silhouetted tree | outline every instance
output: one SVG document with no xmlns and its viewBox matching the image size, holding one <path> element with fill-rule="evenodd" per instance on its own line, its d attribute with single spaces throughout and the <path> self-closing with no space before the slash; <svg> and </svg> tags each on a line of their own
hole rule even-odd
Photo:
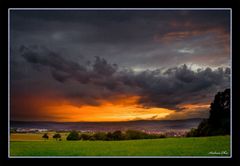
<svg viewBox="0 0 240 166">
<path fill-rule="evenodd" d="M 95 134 L 94 132 L 93 138 L 94 136 L 95 140 L 106 140 L 107 138 L 107 134 L 104 132 L 96 132 Z"/>
<path fill-rule="evenodd" d="M 83 134 L 85 133 L 81 134 L 80 139 L 85 140 L 90 140 L 91 136 L 87 134 Z"/>
<path fill-rule="evenodd" d="M 212 131 L 215 135 L 218 134 L 230 134 L 230 89 L 226 89 L 224 92 L 220 92 L 216 95 L 213 103 L 211 103 L 210 116 L 208 122 L 210 126 L 211 124 L 212 129 L 214 129 L 214 131 Z"/>
<path fill-rule="evenodd" d="M 121 131 L 119 130 L 115 131 L 112 133 L 112 139 L 115 140 L 123 140 L 124 138 L 124 137 Z"/>
<path fill-rule="evenodd" d="M 57 133 L 53 135 L 53 138 L 57 140 L 61 138 L 61 135 L 58 133 Z"/>
<path fill-rule="evenodd" d="M 213 103 L 211 103 L 210 110 L 210 114 L 209 119 L 204 119 L 199 125 L 197 129 L 193 129 L 186 135 L 189 136 L 204 136 L 221 135 L 225 135 L 230 134 L 230 89 L 227 89 L 223 92 L 218 92 L 215 96 Z"/>
<path fill-rule="evenodd" d="M 47 133 L 46 133 L 41 137 L 44 139 L 48 139 L 49 137 Z"/>
<path fill-rule="evenodd" d="M 79 133 L 76 131 L 71 131 L 67 137 L 66 139 L 69 140 L 79 140 L 80 138 Z"/>
<path fill-rule="evenodd" d="M 134 139 L 143 139 L 147 138 L 148 134 L 141 131 L 135 130 L 127 130 L 126 133 L 126 139 L 131 139 L 129 140 Z"/>
<path fill-rule="evenodd" d="M 112 133 L 110 132 L 108 132 L 106 136 L 106 140 L 108 141 L 113 140 Z"/>
</svg>

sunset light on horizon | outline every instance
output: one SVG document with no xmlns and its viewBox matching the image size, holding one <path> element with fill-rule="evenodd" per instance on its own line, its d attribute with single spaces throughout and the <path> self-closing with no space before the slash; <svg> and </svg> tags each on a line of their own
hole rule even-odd
<svg viewBox="0 0 240 166">
<path fill-rule="evenodd" d="M 71 104 L 66 101 L 54 101 L 55 99 L 48 98 L 50 99 L 32 98 L 34 97 L 21 99 L 20 100 L 21 103 L 27 103 L 26 109 L 36 110 L 38 112 L 26 112 L 26 114 L 22 114 L 18 120 L 28 120 L 29 117 L 38 117 L 33 121 L 45 121 L 68 122 L 104 122 L 125 121 L 148 120 L 171 120 L 180 118 L 181 119 L 187 119 L 182 110 L 180 117 L 178 114 L 178 118 L 173 118 L 172 115 L 176 114 L 176 110 L 169 109 L 156 107 L 146 108 L 138 104 L 139 96 L 132 96 L 124 97 L 120 97 L 116 100 L 108 101 L 103 100 L 99 101 L 99 105 L 95 106 L 87 105 L 76 106 Z M 197 113 L 199 109 L 202 110 L 202 109 L 209 110 L 209 104 L 188 104 L 180 106 L 187 111 L 185 113 L 189 111 Z M 198 115 L 193 118 L 197 118 L 200 116 Z"/>
</svg>

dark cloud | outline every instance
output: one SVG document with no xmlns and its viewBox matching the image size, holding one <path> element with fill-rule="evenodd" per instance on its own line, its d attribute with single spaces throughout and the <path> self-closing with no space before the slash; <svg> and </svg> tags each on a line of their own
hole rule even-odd
<svg viewBox="0 0 240 166">
<path fill-rule="evenodd" d="M 166 70 L 163 74 L 159 71 L 160 72 L 155 72 L 151 71 L 140 73 L 137 77 L 137 81 L 139 85 L 143 90 L 142 97 L 139 102 L 143 105 L 147 107 L 163 107 L 173 109 L 182 110 L 178 105 L 184 104 L 200 102 L 205 102 L 211 100 L 212 95 L 218 90 L 224 89 L 230 86 L 229 82 L 230 82 L 229 68 L 223 69 L 224 68 L 219 68 L 215 70 L 208 68 L 196 71 L 193 71 L 185 65 L 173 68 Z"/>
<path fill-rule="evenodd" d="M 106 60 L 105 59 L 101 59 L 101 58 L 97 56 L 94 58 L 96 58 L 95 62 L 93 66 L 93 70 L 98 74 L 109 76 L 110 76 L 114 73 L 115 73 L 117 69 L 117 65 L 115 64 L 112 65 L 108 64 Z"/>
<path fill-rule="evenodd" d="M 21 55 L 29 62 L 34 64 L 38 64 L 51 67 L 56 70 L 63 71 L 68 73 L 72 73 L 76 71 L 85 71 L 86 69 L 78 64 L 74 62 L 69 61 L 65 59 L 64 59 L 56 53 L 48 50 L 49 49 L 43 49 L 36 47 L 38 46 L 33 46 L 27 47 L 23 46 L 21 47 L 20 48 L 20 52 L 22 53 Z"/>
<path fill-rule="evenodd" d="M 11 53 L 10 58 L 11 68 L 11 95 L 20 97 L 31 93 L 43 96 L 46 95 L 64 101 L 76 106 L 89 105 L 99 106 L 102 99 L 110 102 L 120 97 L 139 96 L 139 104 L 144 108 L 159 107 L 177 110 L 180 115 L 185 111 L 184 104 L 210 103 L 213 99 L 215 93 L 230 86 L 230 10 L 122 10 L 10 10 L 10 37 Z M 17 116 L 21 112 L 15 111 Z"/>
<path fill-rule="evenodd" d="M 93 66 L 89 66 L 91 62 L 86 66 L 78 65 L 80 64 L 65 59 L 58 54 L 47 49 L 37 49 L 31 46 L 29 47 L 22 46 L 20 49 L 22 57 L 27 61 L 32 64 L 40 65 L 43 67 L 48 67 L 51 72 L 53 78 L 60 82 L 64 82 L 70 79 L 77 81 L 84 84 L 93 84 L 101 86 L 112 90 L 117 88 L 121 86 L 121 82 L 118 82 L 117 78 L 113 75 L 117 70 L 117 64 L 110 64 L 104 59 L 97 56 L 96 55 L 95 60 L 92 65 Z"/>
<path fill-rule="evenodd" d="M 71 76 L 67 73 L 54 70 L 52 72 L 52 77 L 56 80 L 60 82 L 64 82 Z"/>
<path fill-rule="evenodd" d="M 148 70 L 136 73 L 130 69 L 128 70 L 119 70 L 116 64 L 110 64 L 104 58 L 97 57 L 93 63 L 89 62 L 88 66 L 80 66 L 79 64 L 66 60 L 56 53 L 52 52 L 46 52 L 42 54 L 38 53 L 32 49 L 26 47 L 22 51 L 22 55 L 29 63 L 36 64 L 40 64 L 44 67 L 49 67 L 53 77 L 56 81 L 66 84 L 66 86 L 70 85 L 66 80 L 71 80 L 79 82 L 79 86 L 83 86 L 80 84 L 85 84 L 85 90 L 79 89 L 77 84 L 72 93 L 64 92 L 73 100 L 81 101 L 86 104 L 95 105 L 99 104 L 97 100 L 102 98 L 104 96 L 105 99 L 113 97 L 122 94 L 131 94 L 140 96 L 139 103 L 144 107 L 158 107 L 181 110 L 181 105 L 196 102 L 206 102 L 219 90 L 229 87 L 230 77 L 230 69 L 228 68 L 224 69 L 220 68 L 214 70 L 208 67 L 204 69 L 199 69 L 196 71 L 191 70 L 187 65 L 166 69 Z M 106 94 L 106 88 L 108 92 Z"/>
<path fill-rule="evenodd" d="M 117 61 L 119 66 L 134 67 L 139 67 L 140 64 L 144 69 L 152 67 L 158 68 L 158 65 L 167 67 L 174 66 L 184 63 L 205 64 L 213 66 L 229 65 L 229 47 L 230 15 L 229 10 L 185 10 L 148 10 L 144 11 L 124 10 L 112 10 L 108 11 L 100 10 L 62 10 L 58 11 L 46 10 L 13 10 L 11 13 L 11 36 L 14 40 L 11 40 L 13 46 L 26 45 L 32 44 L 43 45 L 64 52 L 68 55 L 68 59 L 72 59 L 82 61 L 83 58 L 78 59 L 80 51 L 84 55 L 86 59 L 93 59 L 97 54 L 111 62 Z M 179 51 L 186 49 L 194 50 L 191 55 L 185 56 Z"/>
</svg>

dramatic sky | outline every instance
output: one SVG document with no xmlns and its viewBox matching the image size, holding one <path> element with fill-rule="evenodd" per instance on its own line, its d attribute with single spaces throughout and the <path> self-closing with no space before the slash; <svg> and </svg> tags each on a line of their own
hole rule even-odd
<svg viewBox="0 0 240 166">
<path fill-rule="evenodd" d="M 10 41 L 11 107 L 10 112 L 11 120 L 45 121 L 121 121 L 147 119 L 173 119 L 204 118 L 208 117 L 209 105 L 213 100 L 216 93 L 230 87 L 230 10 L 111 10 L 10 10 Z"/>
</svg>

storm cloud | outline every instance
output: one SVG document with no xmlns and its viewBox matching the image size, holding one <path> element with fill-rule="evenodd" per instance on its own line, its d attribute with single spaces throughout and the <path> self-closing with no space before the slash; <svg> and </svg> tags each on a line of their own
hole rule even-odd
<svg viewBox="0 0 240 166">
<path fill-rule="evenodd" d="M 206 115 L 206 111 L 200 110 L 204 108 L 200 106 L 197 113 L 194 109 L 187 110 L 186 105 L 204 105 L 210 104 L 216 93 L 230 87 L 231 64 L 230 53 L 230 10 L 116 10 L 82 10 L 10 10 L 10 52 L 11 98 L 14 104 L 13 117 L 19 117 L 22 111 L 26 113 L 27 105 L 22 108 L 16 98 L 34 98 L 34 95 L 43 98 L 51 98 L 77 107 L 88 106 L 99 106 L 105 101 L 114 103 L 116 100 L 133 96 L 137 96 L 137 106 L 146 109 L 155 108 L 164 108 L 176 111 L 180 115 L 186 118 L 184 111 L 192 115 Z"/>
<path fill-rule="evenodd" d="M 132 10 L 84 10 L 66 11 L 30 10 L 26 11 L 22 10 L 13 10 L 11 13 L 11 35 L 14 40 L 11 40 L 13 49 L 17 49 L 22 45 L 31 45 L 29 44 L 43 45 L 63 53 L 67 54 L 68 58 L 78 62 L 82 62 L 95 59 L 94 57 L 97 56 L 104 58 L 111 62 L 117 62 L 119 66 L 123 67 L 144 68 L 142 69 L 156 68 L 160 65 L 163 67 L 173 67 L 184 63 L 203 64 L 213 67 L 217 67 L 221 65 L 229 66 L 229 44 L 230 24 L 229 11 L 225 10 L 195 10 L 184 11 L 172 10 L 163 11 L 159 10 L 136 11 Z M 193 50 L 188 54 L 183 54 L 180 50 Z"/>
<path fill-rule="evenodd" d="M 214 70 L 208 67 L 204 69 L 193 70 L 185 64 L 174 68 L 149 70 L 138 72 L 131 71 L 131 68 L 123 70 L 119 70 L 116 64 L 110 64 L 103 58 L 96 56 L 94 62 L 88 62 L 87 66 L 82 66 L 77 63 L 67 60 L 58 54 L 48 50 L 41 51 L 23 46 L 20 48 L 22 57 L 29 63 L 41 65 L 43 67 L 47 67 L 52 74 L 52 78 L 61 83 L 68 85 L 67 80 L 72 80 L 76 81 L 80 84 L 84 84 L 91 89 L 93 85 L 98 89 L 102 89 L 106 88 L 109 92 L 107 97 L 115 97 L 119 94 L 130 94 L 140 96 L 139 103 L 144 107 L 156 107 L 181 110 L 181 105 L 197 102 L 206 102 L 213 97 L 214 92 L 225 88 L 229 87 L 230 77 L 230 68 L 218 68 Z M 96 105 L 98 97 L 100 99 L 104 96 L 102 91 L 100 90 L 94 91 L 101 94 L 96 95 L 92 92 L 84 90 L 84 96 L 82 91 L 76 92 L 77 87 L 71 96 L 74 101 L 74 97 L 81 100 L 86 97 L 88 101 L 91 100 L 88 104 Z"/>
</svg>

